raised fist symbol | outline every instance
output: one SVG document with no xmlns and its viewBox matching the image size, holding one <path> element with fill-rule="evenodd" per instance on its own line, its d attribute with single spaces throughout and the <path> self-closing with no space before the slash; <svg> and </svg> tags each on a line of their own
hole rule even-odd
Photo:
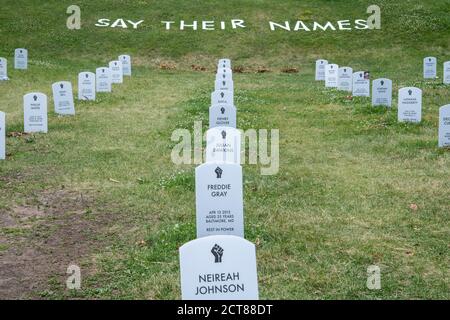
<svg viewBox="0 0 450 320">
<path fill-rule="evenodd" d="M 215 173 L 216 173 L 218 179 L 221 179 L 223 171 L 220 167 L 218 167 L 215 169 Z"/>
<path fill-rule="evenodd" d="M 222 262 L 222 258 L 224 250 L 219 245 L 215 244 L 213 248 L 211 249 L 211 253 L 213 254 L 215 259 L 215 263 L 220 263 Z"/>
</svg>

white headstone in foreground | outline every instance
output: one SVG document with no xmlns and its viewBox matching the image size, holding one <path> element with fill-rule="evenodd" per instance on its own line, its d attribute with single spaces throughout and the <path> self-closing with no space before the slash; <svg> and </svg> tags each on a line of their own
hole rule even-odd
<svg viewBox="0 0 450 320">
<path fill-rule="evenodd" d="M 111 75 L 112 83 L 115 84 L 119 84 L 123 83 L 123 76 L 122 65 L 121 61 L 112 61 L 109 63 L 109 67 L 111 71 Z"/>
<path fill-rule="evenodd" d="M 182 300 L 259 300 L 257 269 L 256 260 L 256 250 L 254 244 L 242 238 L 228 235 L 219 235 L 199 239 L 191 241 L 180 247 L 180 271 Z"/>
<path fill-rule="evenodd" d="M 325 67 L 328 63 L 328 61 L 326 60 L 320 59 L 316 61 L 315 78 L 316 81 L 325 81 Z"/>
<path fill-rule="evenodd" d="M 6 158 L 6 117 L 5 113 L 0 111 L 0 160 L 5 160 Z"/>
<path fill-rule="evenodd" d="M 217 70 L 216 77 L 216 81 L 224 80 L 227 81 L 232 81 L 233 79 L 233 74 L 231 69 L 227 68 L 220 68 Z"/>
<path fill-rule="evenodd" d="M 211 105 L 223 104 L 228 105 L 234 105 L 234 96 L 232 91 L 224 90 L 226 91 L 216 91 L 212 92 L 211 97 Z"/>
<path fill-rule="evenodd" d="M 423 61 L 423 75 L 425 79 L 435 79 L 437 75 L 437 59 L 434 57 L 425 57 Z"/>
<path fill-rule="evenodd" d="M 96 91 L 99 92 L 111 92 L 112 90 L 112 84 L 111 73 L 109 67 L 102 67 L 96 69 Z"/>
<path fill-rule="evenodd" d="M 338 70 L 338 90 L 350 92 L 352 92 L 352 85 L 353 69 L 349 67 L 340 67 Z"/>
<path fill-rule="evenodd" d="M 450 61 L 448 61 L 444 63 L 443 82 L 445 84 L 450 84 Z"/>
<path fill-rule="evenodd" d="M 28 68 L 28 53 L 27 49 L 21 48 L 19 48 L 15 50 L 15 64 L 14 62 L 15 69 L 20 69 L 24 70 Z"/>
<path fill-rule="evenodd" d="M 327 64 L 325 67 L 325 86 L 328 87 L 336 88 L 338 85 L 338 74 L 339 66 L 336 64 Z"/>
<path fill-rule="evenodd" d="M 75 115 L 75 109 L 74 105 L 73 92 L 71 83 L 66 81 L 61 82 L 53 83 L 52 87 L 54 103 L 54 109 L 55 113 L 62 115 Z"/>
<path fill-rule="evenodd" d="M 362 71 L 358 71 L 353 74 L 353 82 L 352 95 L 355 96 L 370 97 L 370 76 L 369 72 Z"/>
<path fill-rule="evenodd" d="M 450 103 L 449 105 L 443 106 L 439 109 L 439 147 L 450 147 Z"/>
<path fill-rule="evenodd" d="M 420 89 L 413 87 L 407 87 L 399 90 L 398 103 L 398 122 L 412 122 L 417 123 L 421 122 L 422 98 L 422 92 Z"/>
<path fill-rule="evenodd" d="M 231 69 L 231 60 L 229 59 L 220 59 L 218 63 L 218 68 L 227 68 Z"/>
<path fill-rule="evenodd" d="M 122 62 L 122 71 L 124 76 L 130 76 L 132 75 L 131 62 L 131 57 L 128 55 L 120 55 L 118 60 Z"/>
<path fill-rule="evenodd" d="M 232 80 L 216 80 L 215 83 L 215 91 L 227 91 L 234 92 L 234 85 Z"/>
<path fill-rule="evenodd" d="M 241 132 L 235 128 L 227 127 L 216 127 L 208 130 L 206 136 L 206 162 L 220 162 L 233 163 L 240 164 L 241 136 Z"/>
<path fill-rule="evenodd" d="M 209 108 L 209 128 L 220 127 L 229 127 L 236 128 L 236 108 L 232 105 L 216 104 Z"/>
<path fill-rule="evenodd" d="M 213 163 L 206 163 L 197 167 L 195 173 L 197 238 L 214 235 L 232 235 L 244 237 L 243 198 L 243 187 L 242 168 L 239 164 Z"/>
<path fill-rule="evenodd" d="M 31 133 L 40 132 L 47 133 L 48 131 L 47 103 L 47 95 L 40 93 L 30 93 L 24 96 L 24 133 Z"/>
<path fill-rule="evenodd" d="M 7 59 L 0 57 L 0 81 L 7 80 L 9 80 L 7 73 Z"/>
<path fill-rule="evenodd" d="M 392 81 L 389 79 L 383 78 L 379 78 L 381 79 L 375 79 L 372 83 L 372 106 L 384 106 L 391 107 L 392 103 Z"/>
<path fill-rule="evenodd" d="M 80 72 L 78 78 L 78 99 L 81 100 L 90 100 L 95 101 L 96 97 L 95 75 L 94 73 L 90 72 Z"/>
</svg>

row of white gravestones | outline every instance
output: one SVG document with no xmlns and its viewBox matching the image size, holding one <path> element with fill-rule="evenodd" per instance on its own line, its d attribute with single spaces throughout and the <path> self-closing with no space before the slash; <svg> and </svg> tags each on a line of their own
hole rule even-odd
<svg viewBox="0 0 450 320">
<path fill-rule="evenodd" d="M 189 242 L 180 248 L 180 267 L 182 300 L 252 300 L 259 299 L 256 260 L 256 252 L 255 245 L 244 239 L 243 204 L 243 187 L 242 168 L 239 161 L 240 153 L 240 133 L 235 127 L 225 126 L 217 126 L 210 122 L 211 127 L 207 133 L 207 154 L 206 163 L 195 169 L 196 191 L 197 239 Z M 210 110 L 210 119 L 218 119 L 211 116 L 211 111 L 215 112 L 215 106 L 226 108 L 234 107 L 232 86 L 225 88 L 217 88 L 212 95 L 212 106 Z M 232 81 L 232 75 L 230 71 L 220 72 L 221 68 L 231 70 L 231 62 L 227 59 L 220 59 L 218 65 L 218 73 L 215 81 Z"/>
<path fill-rule="evenodd" d="M 215 85 L 215 89 L 211 96 L 211 106 L 209 109 L 209 118 L 210 128 L 221 127 L 229 127 L 236 128 L 236 108 L 234 105 L 234 87 L 231 67 L 231 64 L 228 59 L 223 59 L 219 61 L 218 67 L 218 71 L 216 75 Z"/>
<path fill-rule="evenodd" d="M 131 59 L 130 55 L 120 55 L 117 60 L 111 61 L 107 67 L 101 67 L 96 69 L 96 73 L 88 72 L 80 72 L 78 78 L 78 100 L 95 101 L 97 92 L 102 93 L 107 93 L 112 91 L 112 84 L 119 84 L 123 83 L 123 76 L 131 76 L 132 72 Z"/>
</svg>

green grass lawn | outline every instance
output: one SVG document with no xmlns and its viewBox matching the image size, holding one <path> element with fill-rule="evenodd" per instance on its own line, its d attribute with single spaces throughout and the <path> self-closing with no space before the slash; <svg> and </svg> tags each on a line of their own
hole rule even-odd
<svg viewBox="0 0 450 320">
<path fill-rule="evenodd" d="M 244 165 L 244 201 L 246 238 L 257 244 L 258 272 L 261 299 L 449 299 L 449 274 L 450 150 L 437 148 L 438 107 L 450 103 L 450 87 L 442 85 L 442 63 L 450 59 L 450 32 L 449 1 L 377 1 L 382 10 L 382 30 L 370 31 L 298 33 L 268 31 L 266 20 L 332 21 L 367 17 L 365 10 L 373 1 L 210 1 L 201 4 L 193 1 L 77 1 L 82 9 L 83 28 L 77 32 L 65 29 L 66 10 L 71 1 L 47 1 L 41 6 L 30 0 L 4 1 L 0 13 L 0 56 L 8 58 L 10 82 L 0 82 L 0 110 L 6 112 L 8 133 L 23 131 L 22 95 L 36 90 L 49 95 L 49 133 L 7 137 L 8 160 L 0 162 L 0 275 L 6 279 L 0 286 L 0 297 L 170 299 L 180 299 L 178 247 L 195 238 L 194 165 L 175 166 L 171 161 L 173 129 L 192 128 L 194 121 L 201 120 L 206 131 L 216 60 L 230 56 L 234 66 L 243 66 L 246 71 L 263 66 L 271 71 L 263 74 L 249 72 L 233 75 L 239 129 L 280 129 L 280 172 L 273 176 L 262 176 L 257 165 Z M 113 94 L 98 94 L 97 102 L 77 102 L 75 117 L 58 117 L 52 112 L 51 83 L 63 80 L 72 81 L 76 93 L 78 71 L 93 71 L 123 53 L 132 54 L 134 76 L 113 87 Z M 372 78 L 387 77 L 394 81 L 393 109 L 371 108 L 369 98 L 346 99 L 346 95 L 314 81 L 314 61 L 320 57 L 359 70 L 370 70 Z M 159 22 L 166 19 L 228 20 L 232 18 L 244 18 L 250 26 L 244 31 L 186 32 L 163 30 Z M 397 90 L 405 85 L 423 88 L 422 124 L 397 124 Z M 139 30 L 116 30 L 92 27 L 97 18 L 145 19 L 149 25 Z M 66 267 L 72 263 L 81 266 L 83 279 L 81 291 L 70 292 L 65 289 Z M 422 81 L 422 59 L 427 56 L 438 57 L 438 81 Z M 28 71 L 14 71 L 12 55 L 15 47 L 28 47 L 30 59 Z M 382 289 L 374 292 L 366 288 L 367 266 L 379 265 L 382 272 Z M 286 66 L 298 68 L 300 73 L 286 74 L 279 71 Z M 191 71 L 191 64 L 207 67 L 207 72 Z M 173 66 L 173 70 L 161 70 L 161 65 Z"/>
</svg>

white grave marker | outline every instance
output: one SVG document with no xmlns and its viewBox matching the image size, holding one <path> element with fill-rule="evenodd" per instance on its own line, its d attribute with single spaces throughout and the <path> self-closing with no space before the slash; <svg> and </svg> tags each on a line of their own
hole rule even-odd
<svg viewBox="0 0 450 320">
<path fill-rule="evenodd" d="M 370 73 L 366 71 L 360 71 L 353 73 L 353 82 L 352 95 L 355 96 L 370 97 Z"/>
<path fill-rule="evenodd" d="M 75 109 L 74 105 L 73 92 L 71 83 L 66 81 L 61 82 L 53 83 L 52 87 L 54 103 L 54 109 L 55 113 L 62 115 L 75 115 Z"/>
<path fill-rule="evenodd" d="M 131 62 L 131 57 L 128 55 L 120 55 L 119 57 L 119 61 L 121 61 L 122 65 L 122 70 L 123 76 L 130 76 L 132 75 Z"/>
<path fill-rule="evenodd" d="M 0 111 L 0 160 L 5 160 L 6 158 L 6 117 L 5 113 Z"/>
<path fill-rule="evenodd" d="M 40 93 L 30 93 L 24 96 L 24 133 L 31 133 L 40 132 L 47 133 L 48 131 L 47 103 L 47 95 Z"/>
<path fill-rule="evenodd" d="M 340 67 L 338 70 L 338 90 L 352 92 L 352 85 L 353 69 L 349 67 Z"/>
<path fill-rule="evenodd" d="M 244 237 L 243 200 L 243 187 L 242 168 L 239 164 L 221 163 L 206 163 L 197 167 L 195 172 L 196 206 L 196 214 L 197 238 L 214 235 L 232 235 Z"/>
<path fill-rule="evenodd" d="M 234 92 L 234 86 L 233 81 L 229 80 L 216 80 L 215 83 L 215 91 L 227 91 Z"/>
<path fill-rule="evenodd" d="M 425 57 L 423 61 L 423 75 L 425 79 L 435 79 L 437 75 L 437 59 L 434 57 Z"/>
<path fill-rule="evenodd" d="M 7 73 L 7 59 L 0 57 L 0 81 L 7 80 L 9 80 Z"/>
<path fill-rule="evenodd" d="M 336 88 L 338 85 L 338 74 L 339 66 L 336 64 L 327 64 L 325 67 L 325 86 L 328 87 Z"/>
<path fill-rule="evenodd" d="M 203 238 L 191 241 L 180 247 L 180 269 L 182 300 L 259 300 L 256 258 L 256 249 L 254 244 L 242 238 L 228 235 L 217 235 Z"/>
<path fill-rule="evenodd" d="M 211 97 L 211 105 L 223 104 L 228 105 L 234 105 L 234 96 L 232 91 L 225 90 L 227 91 L 216 91 L 212 92 Z"/>
<path fill-rule="evenodd" d="M 112 61 L 109 63 L 109 67 L 111 71 L 111 75 L 112 83 L 115 84 L 119 84 L 123 83 L 123 76 L 122 65 L 121 61 Z"/>
<path fill-rule="evenodd" d="M 445 84 L 450 84 L 450 61 L 448 61 L 444 63 L 443 82 Z"/>
<path fill-rule="evenodd" d="M 109 68 L 110 67 L 102 67 L 96 69 L 96 91 L 99 92 L 111 92 L 112 90 L 112 85 L 111 72 Z"/>
<path fill-rule="evenodd" d="M 231 63 L 230 59 L 220 59 L 218 63 L 218 68 L 227 68 L 231 69 Z"/>
<path fill-rule="evenodd" d="M 407 87 L 399 90 L 398 105 L 398 122 L 410 122 L 419 123 L 421 120 L 422 98 L 422 92 L 420 89 L 413 87 Z"/>
<path fill-rule="evenodd" d="M 439 109 L 439 147 L 450 147 L 450 103 L 449 105 L 443 106 Z"/>
<path fill-rule="evenodd" d="M 232 71 L 231 69 L 227 68 L 219 68 L 218 71 L 216 75 L 216 81 L 231 81 L 233 80 Z"/>
<path fill-rule="evenodd" d="M 372 106 L 384 106 L 391 107 L 392 103 L 392 81 L 389 79 L 383 78 L 379 78 L 381 79 L 375 79 L 372 83 Z"/>
<path fill-rule="evenodd" d="M 316 61 L 315 78 L 316 81 L 325 81 L 325 67 L 328 63 L 328 61 L 326 60 L 320 59 Z"/>
<path fill-rule="evenodd" d="M 206 162 L 223 162 L 240 164 L 241 135 L 240 131 L 234 128 L 228 127 L 216 127 L 208 130 L 206 136 L 206 140 L 207 144 L 206 149 Z"/>
<path fill-rule="evenodd" d="M 236 110 L 235 106 L 231 105 L 220 104 L 216 104 L 209 108 L 209 120 L 210 128 L 219 127 L 229 127 L 236 128 Z"/>
<path fill-rule="evenodd" d="M 96 97 L 96 95 L 95 74 L 91 72 L 80 72 L 78 78 L 78 99 L 81 100 L 90 100 L 95 101 Z"/>
<path fill-rule="evenodd" d="M 20 69 L 24 70 L 28 68 L 28 53 L 27 49 L 19 48 L 15 50 L 15 61 L 14 65 L 15 69 Z"/>
</svg>

